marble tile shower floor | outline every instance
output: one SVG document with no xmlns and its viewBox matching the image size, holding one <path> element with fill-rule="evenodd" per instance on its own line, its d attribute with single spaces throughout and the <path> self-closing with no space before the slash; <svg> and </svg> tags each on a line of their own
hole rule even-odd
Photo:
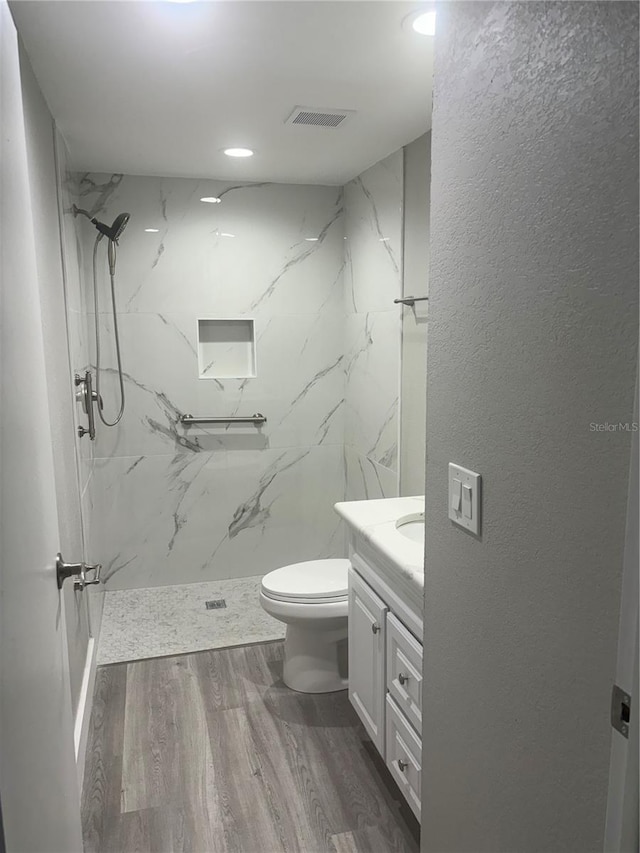
<svg viewBox="0 0 640 853">
<path fill-rule="evenodd" d="M 285 626 L 265 613 L 259 604 L 260 576 L 254 577 L 140 589 L 111 591 L 106 591 L 97 659 L 99 665 L 172 655 L 280 639 L 284 637 Z M 224 598 L 227 607 L 221 609 L 206 609 L 206 602 Z"/>
</svg>

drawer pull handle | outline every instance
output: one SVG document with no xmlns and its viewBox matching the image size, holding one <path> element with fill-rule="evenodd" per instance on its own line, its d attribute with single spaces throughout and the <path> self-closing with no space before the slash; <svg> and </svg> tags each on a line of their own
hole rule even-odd
<svg viewBox="0 0 640 853">
<path fill-rule="evenodd" d="M 375 622 L 373 622 L 371 627 L 374 634 L 377 634 L 380 630 L 380 626 Z"/>
<path fill-rule="evenodd" d="M 402 673 L 399 673 L 398 678 L 400 685 L 404 685 L 405 683 L 409 681 L 409 676 Z"/>
<path fill-rule="evenodd" d="M 398 758 L 397 763 L 399 768 L 401 772 L 404 772 L 405 770 L 408 766 L 408 762 L 406 762 Z"/>
</svg>

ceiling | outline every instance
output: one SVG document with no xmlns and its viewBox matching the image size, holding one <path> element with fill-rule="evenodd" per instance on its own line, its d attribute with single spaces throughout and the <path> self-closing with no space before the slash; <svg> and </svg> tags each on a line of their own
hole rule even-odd
<svg viewBox="0 0 640 853">
<path fill-rule="evenodd" d="M 201 0 L 189 4 L 160 0 L 14 0 L 11 9 L 45 98 L 70 148 L 74 164 L 79 170 L 295 183 L 342 184 L 382 158 L 426 132 L 430 128 L 433 40 L 401 25 L 405 17 L 425 4 L 378 0 L 371 2 L 308 0 Z M 338 129 L 285 125 L 295 106 L 356 110 Z M 220 151 L 232 145 L 253 148 L 255 157 L 232 161 Z"/>
</svg>

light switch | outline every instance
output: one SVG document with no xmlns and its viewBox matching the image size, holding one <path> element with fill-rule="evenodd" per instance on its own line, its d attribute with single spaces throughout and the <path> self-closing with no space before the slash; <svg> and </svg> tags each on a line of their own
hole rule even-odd
<svg viewBox="0 0 640 853">
<path fill-rule="evenodd" d="M 452 495 L 451 508 L 456 512 L 460 512 L 461 508 L 461 494 L 462 484 L 459 479 L 454 479 L 453 482 Z"/>
<path fill-rule="evenodd" d="M 449 518 L 457 524 L 475 534 L 480 534 L 480 514 L 481 478 L 479 474 L 449 462 Z"/>
<path fill-rule="evenodd" d="M 472 487 L 466 484 L 462 486 L 462 514 L 464 518 L 471 519 L 472 517 Z"/>
</svg>

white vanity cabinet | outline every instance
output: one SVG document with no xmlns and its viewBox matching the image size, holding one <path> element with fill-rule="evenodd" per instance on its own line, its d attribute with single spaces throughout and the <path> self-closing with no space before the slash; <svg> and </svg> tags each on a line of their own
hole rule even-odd
<svg viewBox="0 0 640 853">
<path fill-rule="evenodd" d="M 394 592 L 376 566 L 376 560 L 369 555 L 366 560 L 352 548 L 351 553 L 352 567 L 349 572 L 349 697 L 355 709 L 416 817 L 420 818 L 422 762 L 421 730 L 422 716 L 422 644 L 404 622 L 409 622 L 414 632 L 422 637 L 422 615 Z"/>
<path fill-rule="evenodd" d="M 349 538 L 349 699 L 415 815 L 420 820 L 422 765 L 422 658 L 424 571 L 424 545 L 416 536 L 415 525 L 424 519 L 424 496 L 340 502 L 335 505 L 336 512 L 347 522 Z M 403 529 L 409 522 L 414 526 L 410 531 Z"/>
</svg>

